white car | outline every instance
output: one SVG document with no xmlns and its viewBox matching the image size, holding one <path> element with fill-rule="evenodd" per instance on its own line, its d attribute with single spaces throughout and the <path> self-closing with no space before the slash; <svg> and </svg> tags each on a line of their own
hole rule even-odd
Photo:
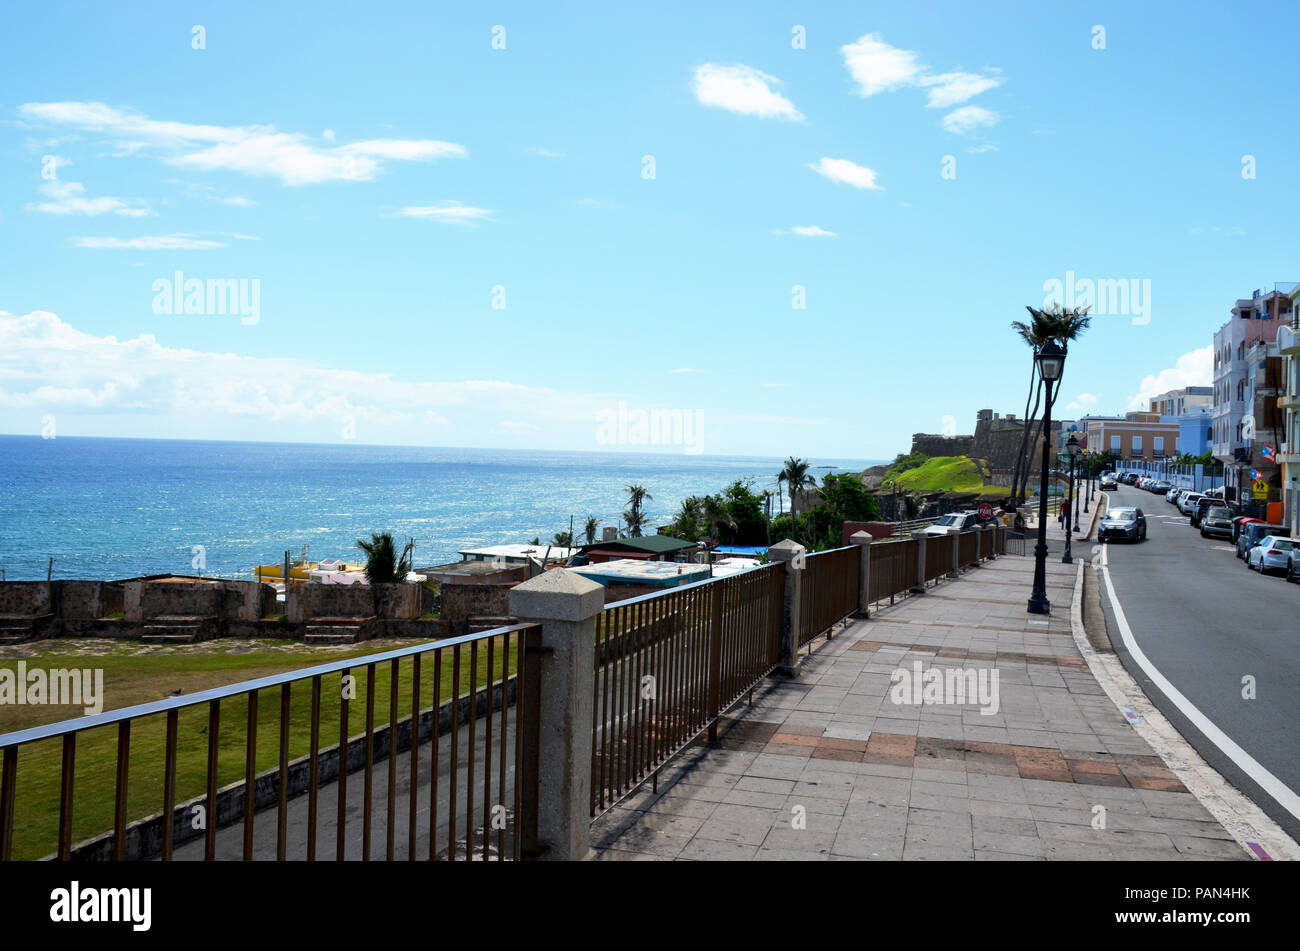
<svg viewBox="0 0 1300 951">
<path fill-rule="evenodd" d="M 976 512 L 969 511 L 965 512 L 953 513 L 942 516 L 933 524 L 923 530 L 926 535 L 943 535 L 981 527 L 982 521 Z"/>
<path fill-rule="evenodd" d="M 1247 554 L 1247 567 L 1265 573 L 1274 570 L 1290 573 L 1292 553 L 1295 549 L 1295 542 L 1291 539 L 1278 536 L 1264 536 L 1257 545 L 1251 548 Z"/>
<path fill-rule="evenodd" d="M 1181 512 L 1186 515 L 1190 515 L 1195 509 L 1196 503 L 1205 496 L 1201 493 L 1189 492 L 1180 497 L 1178 503 L 1178 507 Z"/>
</svg>

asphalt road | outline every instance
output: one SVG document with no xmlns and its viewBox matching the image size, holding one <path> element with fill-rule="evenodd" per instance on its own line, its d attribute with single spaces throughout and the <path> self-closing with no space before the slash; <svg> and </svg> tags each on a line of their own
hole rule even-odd
<svg viewBox="0 0 1300 951">
<path fill-rule="evenodd" d="M 1163 498 L 1126 486 L 1111 494 L 1111 505 L 1139 505 L 1147 516 L 1148 538 L 1142 543 L 1106 542 L 1106 572 L 1134 643 L 1157 673 L 1146 670 L 1125 646 L 1120 621 L 1105 580 L 1101 585 L 1110 639 L 1125 665 L 1150 698 L 1207 761 L 1294 837 L 1300 837 L 1300 648 L 1300 585 L 1247 570 L 1226 539 L 1204 538 Z M 1246 677 L 1254 678 L 1255 699 L 1243 698 Z"/>
</svg>

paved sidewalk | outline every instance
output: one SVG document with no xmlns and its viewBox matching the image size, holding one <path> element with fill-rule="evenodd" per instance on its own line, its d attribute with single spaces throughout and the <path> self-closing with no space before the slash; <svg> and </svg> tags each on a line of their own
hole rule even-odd
<svg viewBox="0 0 1300 951">
<path fill-rule="evenodd" d="M 1048 619 L 1025 612 L 1033 577 L 1032 535 L 1024 557 L 1006 555 L 884 608 L 816 645 L 797 680 L 770 678 L 722 722 L 718 746 L 696 745 L 661 770 L 657 794 L 648 783 L 592 826 L 598 860 L 848 860 L 1247 859 L 1243 850 L 1165 765 L 1103 693 L 1075 646 L 1070 627 L 1070 607 L 1078 565 L 1061 564 L 1062 538 L 1054 520 L 1049 526 L 1048 593 L 1054 611 Z M 891 674 L 915 664 L 998 674 L 997 714 L 983 715 L 977 703 L 898 704 L 890 698 Z"/>
</svg>

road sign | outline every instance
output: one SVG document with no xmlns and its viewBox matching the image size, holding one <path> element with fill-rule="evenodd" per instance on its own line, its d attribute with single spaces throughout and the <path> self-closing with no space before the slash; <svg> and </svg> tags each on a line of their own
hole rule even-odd
<svg viewBox="0 0 1300 951">
<path fill-rule="evenodd" d="M 1268 497 L 1268 485 L 1266 481 L 1262 480 L 1255 480 L 1252 486 L 1252 497 L 1256 500 L 1266 500 Z"/>
<path fill-rule="evenodd" d="M 994 509 L 992 505 L 988 503 L 984 503 L 979 506 L 977 511 L 980 518 L 986 521 L 992 519 L 994 516 Z"/>
</svg>

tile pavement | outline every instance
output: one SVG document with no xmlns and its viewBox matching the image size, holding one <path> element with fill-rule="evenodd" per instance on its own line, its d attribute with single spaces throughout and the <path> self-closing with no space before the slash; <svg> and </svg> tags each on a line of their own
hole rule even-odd
<svg viewBox="0 0 1300 951">
<path fill-rule="evenodd" d="M 1246 860 L 1245 852 L 1141 739 L 1092 678 L 1071 637 L 1069 615 L 1076 566 L 1060 564 L 1059 535 L 1048 558 L 1048 594 L 1055 612 L 1046 619 L 1025 612 L 1033 571 L 1032 544 L 1024 557 L 1004 556 L 879 610 L 814 645 L 797 679 L 770 678 L 721 722 L 717 745 L 694 744 L 660 770 L 657 792 L 647 783 L 592 824 L 597 860 Z M 920 661 L 923 669 L 997 670 L 1000 702 L 996 714 L 983 713 L 976 704 L 896 704 L 890 697 L 891 675 Z"/>
</svg>

